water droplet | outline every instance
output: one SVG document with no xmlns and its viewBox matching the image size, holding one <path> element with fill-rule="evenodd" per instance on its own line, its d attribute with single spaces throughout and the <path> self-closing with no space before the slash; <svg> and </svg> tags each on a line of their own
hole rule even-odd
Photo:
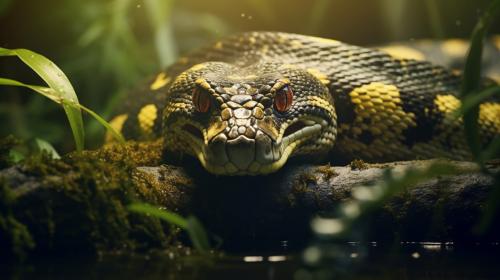
<svg viewBox="0 0 500 280">
<path fill-rule="evenodd" d="M 420 254 L 417 252 L 415 252 L 411 254 L 411 257 L 415 259 L 416 259 L 420 258 Z"/>
<path fill-rule="evenodd" d="M 31 53 L 30 58 L 34 58 L 35 56 L 36 55 L 32 54 Z"/>
<path fill-rule="evenodd" d="M 137 8 L 141 8 L 141 4 L 137 4 L 136 6 Z"/>
<path fill-rule="evenodd" d="M 248 15 L 247 19 L 250 20 L 252 20 L 254 18 L 250 15 Z"/>
<path fill-rule="evenodd" d="M 245 17 L 245 13 L 241 13 L 240 17 L 241 16 L 243 19 Z"/>
<path fill-rule="evenodd" d="M 456 26 L 461 26 L 462 22 L 460 20 L 456 20 L 455 23 Z"/>
</svg>

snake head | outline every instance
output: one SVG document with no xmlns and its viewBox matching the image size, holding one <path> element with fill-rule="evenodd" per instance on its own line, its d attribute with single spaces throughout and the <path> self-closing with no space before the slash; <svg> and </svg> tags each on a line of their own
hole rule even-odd
<svg viewBox="0 0 500 280">
<path fill-rule="evenodd" d="M 169 89 L 163 116 L 164 145 L 167 154 L 188 154 L 197 158 L 204 168 L 211 173 L 226 175 L 254 175 L 265 174 L 277 171 L 285 164 L 289 157 L 302 154 L 312 155 L 330 150 L 335 142 L 336 117 L 332 99 L 327 88 L 319 78 L 305 70 L 281 63 L 263 63 L 242 67 L 220 62 L 207 62 L 192 67 L 178 76 Z"/>
</svg>

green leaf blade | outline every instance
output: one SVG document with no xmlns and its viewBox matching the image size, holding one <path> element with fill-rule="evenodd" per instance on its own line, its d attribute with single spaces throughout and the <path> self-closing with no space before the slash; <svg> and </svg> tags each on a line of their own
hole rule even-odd
<svg viewBox="0 0 500 280">
<path fill-rule="evenodd" d="M 70 100 L 70 101 L 78 104 L 78 99 L 73 87 L 67 77 L 60 68 L 55 65 L 54 63 L 44 56 L 26 49 L 10 49 L 0 48 L 0 56 L 16 56 L 28 66 L 44 80 L 50 88 L 54 90 L 53 94 L 61 99 Z M 84 146 L 84 131 L 82 114 L 79 108 L 62 104 L 70 125 L 74 138 L 77 150 L 83 150 Z M 22 86 L 18 84 L 17 86 Z"/>
<path fill-rule="evenodd" d="M 128 208 L 130 211 L 153 216 L 178 226 L 187 232 L 195 249 L 202 253 L 206 253 L 211 249 L 210 244 L 207 233 L 200 222 L 194 216 L 190 216 L 185 218 L 173 212 L 168 211 L 160 209 L 156 206 L 151 205 L 146 203 L 134 203 L 128 206 Z"/>
</svg>

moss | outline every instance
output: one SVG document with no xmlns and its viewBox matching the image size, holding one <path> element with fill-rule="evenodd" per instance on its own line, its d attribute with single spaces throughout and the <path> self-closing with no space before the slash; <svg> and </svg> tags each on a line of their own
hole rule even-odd
<svg viewBox="0 0 500 280">
<path fill-rule="evenodd" d="M 21 143 L 22 142 L 13 136 L 8 136 L 0 139 L 0 169 L 2 169 L 10 166 L 14 164 L 14 162 L 11 156 L 11 151 L 13 148 Z"/>
<path fill-rule="evenodd" d="M 8 232 L 9 236 L 0 238 L 0 242 L 9 244 L 10 253 L 21 256 L 33 248 L 40 252 L 63 252 L 67 250 L 74 250 L 80 252 L 97 252 L 101 250 L 141 250 L 153 247 L 159 248 L 167 246 L 170 239 L 170 226 L 153 217 L 128 212 L 126 206 L 134 201 L 144 201 L 154 204 L 162 204 L 163 185 L 155 185 L 146 180 L 140 180 L 136 167 L 146 165 L 158 165 L 161 159 L 161 140 L 152 142 L 129 142 L 125 145 L 108 145 L 98 150 L 71 153 L 58 160 L 54 160 L 43 154 L 27 158 L 20 167 L 22 173 L 37 179 L 20 186 L 4 186 L 5 191 L 12 193 L 10 201 L 0 200 L 0 227 L 8 227 L 13 229 Z"/>
<path fill-rule="evenodd" d="M 288 201 L 291 206 L 295 205 L 298 197 L 302 197 L 307 193 L 314 191 L 308 186 L 311 184 L 315 184 L 317 181 L 315 174 L 310 170 L 307 169 L 300 172 L 292 181 L 292 191 L 288 195 Z"/>
<path fill-rule="evenodd" d="M 328 180 L 334 177 L 338 176 L 338 174 L 330 164 L 326 164 L 328 165 L 324 165 L 316 167 L 316 171 L 321 174 L 325 177 L 325 180 Z"/>
<path fill-rule="evenodd" d="M 9 258 L 13 257 L 18 259 L 22 259 L 26 257 L 26 252 L 32 249 L 35 245 L 32 237 L 26 226 L 18 221 L 13 215 L 10 207 L 13 203 L 15 199 L 13 194 L 2 180 L 0 182 L 0 248 L 3 248 L 2 251 L 6 248 L 10 248 L 3 254 L 7 253 L 5 257 Z"/>
<path fill-rule="evenodd" d="M 352 170 L 364 170 L 369 168 L 369 165 L 362 160 L 357 159 L 353 159 L 355 160 L 351 161 L 350 166 Z"/>
</svg>

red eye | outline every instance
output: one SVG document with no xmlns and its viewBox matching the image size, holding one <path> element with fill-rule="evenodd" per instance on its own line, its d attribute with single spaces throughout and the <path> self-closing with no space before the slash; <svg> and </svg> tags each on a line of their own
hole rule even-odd
<svg viewBox="0 0 500 280">
<path fill-rule="evenodd" d="M 204 113 L 208 112 L 209 108 L 210 108 L 211 100 L 210 94 L 205 90 L 199 88 L 195 88 L 193 91 L 192 98 L 193 103 L 195 107 L 198 112 Z"/>
<path fill-rule="evenodd" d="M 292 105 L 293 97 L 293 93 L 290 87 L 286 86 L 277 91 L 274 97 L 274 107 L 278 112 L 283 113 L 289 110 Z"/>
</svg>

